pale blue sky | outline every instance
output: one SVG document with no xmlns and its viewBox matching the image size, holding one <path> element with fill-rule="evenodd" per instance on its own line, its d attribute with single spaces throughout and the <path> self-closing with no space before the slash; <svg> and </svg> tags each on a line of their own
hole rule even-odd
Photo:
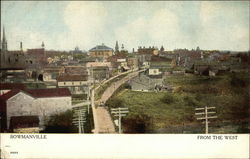
<svg viewBox="0 0 250 159">
<path fill-rule="evenodd" d="M 77 46 L 81 49 L 88 50 L 98 44 L 104 43 L 113 48 L 117 39 L 120 45 L 123 43 L 126 49 L 130 51 L 134 48 L 136 49 L 140 46 L 164 46 L 168 51 L 177 48 L 186 48 L 191 49 L 200 46 L 201 49 L 242 50 L 249 50 L 249 1 L 237 2 L 202 2 L 196 1 L 182 2 L 140 1 L 136 2 L 130 1 L 122 1 L 118 2 L 112 1 L 98 1 L 94 2 L 86 1 L 77 1 L 73 2 L 65 1 L 40 1 L 36 2 L 28 1 L 25 2 L 21 1 L 15 2 L 7 1 L 1 2 L 1 24 L 5 24 L 7 40 L 8 38 L 9 49 L 18 49 L 21 40 L 25 48 L 35 48 L 40 46 L 43 40 L 47 49 L 64 50 L 69 50 Z"/>
</svg>

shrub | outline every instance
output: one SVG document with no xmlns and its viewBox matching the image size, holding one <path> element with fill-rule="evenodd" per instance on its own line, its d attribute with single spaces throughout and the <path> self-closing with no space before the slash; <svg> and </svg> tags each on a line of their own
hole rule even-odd
<svg viewBox="0 0 250 159">
<path fill-rule="evenodd" d="M 113 108 L 124 107 L 124 101 L 122 99 L 118 98 L 110 98 L 106 103 L 109 107 Z"/>
<path fill-rule="evenodd" d="M 144 114 L 139 114 L 141 115 L 136 115 L 132 117 L 124 118 L 122 121 L 122 125 L 124 125 L 124 132 L 127 133 L 146 133 L 150 123 L 150 118 L 149 116 Z"/>
<path fill-rule="evenodd" d="M 77 132 L 77 128 L 72 124 L 73 112 L 69 110 L 69 111 L 64 112 L 59 114 L 56 114 L 50 117 L 45 126 L 43 133 L 68 133 Z"/>
</svg>

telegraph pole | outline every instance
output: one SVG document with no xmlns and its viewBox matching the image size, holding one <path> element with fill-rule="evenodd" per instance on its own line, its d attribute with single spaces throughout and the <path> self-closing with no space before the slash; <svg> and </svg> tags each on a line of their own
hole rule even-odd
<svg viewBox="0 0 250 159">
<path fill-rule="evenodd" d="M 90 103 L 90 104 L 89 104 L 87 105 L 88 109 L 87 110 L 89 115 L 90 111 L 90 105 L 91 104 L 90 100 L 91 102 L 92 97 L 91 99 L 91 87 L 89 83 L 88 85 L 88 90 L 87 97 L 87 101 L 90 102 Z"/>
<path fill-rule="evenodd" d="M 124 108 L 118 107 L 120 108 L 112 108 L 111 110 L 111 114 L 114 114 L 115 117 L 120 117 L 118 119 L 119 133 L 120 135 L 122 131 L 121 126 L 121 121 L 122 117 L 127 115 L 128 112 L 129 114 L 128 108 Z"/>
<path fill-rule="evenodd" d="M 208 114 L 214 114 L 217 112 L 212 112 L 208 110 L 213 109 L 215 109 L 215 107 L 209 107 L 205 106 L 204 108 L 196 108 L 195 110 L 200 112 L 194 114 L 196 115 L 200 115 L 198 116 L 202 115 L 204 117 L 198 117 L 197 120 L 205 120 L 205 132 L 207 135 L 209 131 L 208 130 L 208 123 L 209 123 L 208 119 L 217 118 L 217 116 L 208 116 Z"/>
<path fill-rule="evenodd" d="M 72 123 L 78 127 L 78 132 L 80 133 L 84 133 L 84 123 L 86 123 L 86 108 L 82 108 L 78 107 L 80 108 L 74 110 L 75 114 L 73 116 L 73 121 Z"/>
</svg>

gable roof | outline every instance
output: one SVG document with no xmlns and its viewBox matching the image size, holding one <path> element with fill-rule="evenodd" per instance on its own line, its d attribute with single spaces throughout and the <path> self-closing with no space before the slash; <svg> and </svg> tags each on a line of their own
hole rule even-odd
<svg viewBox="0 0 250 159">
<path fill-rule="evenodd" d="M 60 75 L 57 79 L 57 81 L 87 81 L 88 80 L 88 76 L 86 75 L 76 75 L 66 74 L 62 74 L 64 75 Z"/>
<path fill-rule="evenodd" d="M 71 96 L 71 94 L 68 88 L 52 88 L 48 89 L 30 89 L 25 91 L 30 94 L 34 97 L 38 98 L 43 97 L 58 97 Z"/>
<path fill-rule="evenodd" d="M 90 52 L 99 51 L 113 51 L 113 49 L 104 45 L 103 43 L 102 45 L 98 45 L 95 47 L 89 50 Z"/>
<path fill-rule="evenodd" d="M 26 86 L 24 84 L 20 83 L 0 83 L 0 90 L 8 90 L 17 89 L 21 89 L 22 90 L 26 88 Z"/>
<path fill-rule="evenodd" d="M 12 97 L 22 91 L 19 89 L 12 89 L 12 90 L 0 96 L 0 101 L 4 102 L 5 101 Z"/>
<path fill-rule="evenodd" d="M 36 98 L 49 97 L 58 97 L 71 96 L 71 94 L 68 88 L 51 88 L 49 89 L 25 89 L 27 90 L 14 89 L 5 94 L 4 94 L 0 96 L 0 100 L 4 102 L 4 101 L 8 101 L 7 100 L 20 92 L 23 92 L 31 96 Z"/>
</svg>

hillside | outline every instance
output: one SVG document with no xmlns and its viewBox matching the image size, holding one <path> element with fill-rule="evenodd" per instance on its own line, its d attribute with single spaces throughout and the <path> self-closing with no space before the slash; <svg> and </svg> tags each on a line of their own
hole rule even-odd
<svg viewBox="0 0 250 159">
<path fill-rule="evenodd" d="M 127 116 L 123 118 L 123 127 L 125 133 L 204 133 L 204 125 L 201 121 L 197 121 L 195 115 L 194 115 L 196 107 L 212 106 L 216 108 L 217 119 L 211 119 L 211 123 L 209 124 L 209 128 L 210 133 L 250 133 L 250 120 L 249 116 L 250 112 L 249 84 L 250 84 L 249 74 L 243 73 L 238 73 L 236 74 L 228 74 L 211 78 L 210 77 L 190 75 L 180 76 L 168 76 L 165 81 L 167 83 L 171 85 L 174 89 L 173 93 L 163 92 L 135 92 L 128 89 L 122 89 L 106 103 L 111 107 L 129 107 L 130 112 Z"/>
</svg>

